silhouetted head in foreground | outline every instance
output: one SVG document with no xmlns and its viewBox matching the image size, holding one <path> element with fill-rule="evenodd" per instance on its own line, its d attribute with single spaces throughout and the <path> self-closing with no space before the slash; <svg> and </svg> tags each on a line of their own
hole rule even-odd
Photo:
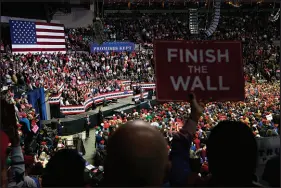
<svg viewBox="0 0 281 188">
<path fill-rule="evenodd" d="M 248 126 L 241 122 L 229 121 L 222 121 L 212 130 L 207 143 L 207 155 L 209 163 L 209 169 L 212 175 L 212 179 L 211 183 L 217 186 L 252 186 L 252 178 L 254 174 L 256 169 L 257 159 L 257 144 L 254 136 L 251 130 Z"/>
<path fill-rule="evenodd" d="M 168 157 L 167 144 L 160 132 L 145 122 L 140 120 L 128 122 L 124 125 L 118 128 L 109 139 L 107 149 L 107 157 L 105 163 L 105 180 L 106 186 L 161 186 L 169 166 Z"/>
<path fill-rule="evenodd" d="M 84 178 L 85 160 L 78 154 L 77 150 L 67 149 L 62 149 L 55 153 L 55 154 L 49 161 L 46 166 L 42 179 L 42 187 L 83 187 L 84 185 Z"/>
</svg>

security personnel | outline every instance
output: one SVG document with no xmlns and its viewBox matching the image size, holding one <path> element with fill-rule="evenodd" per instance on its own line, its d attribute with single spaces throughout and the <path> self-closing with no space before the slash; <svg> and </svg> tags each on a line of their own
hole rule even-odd
<svg viewBox="0 0 281 188">
<path fill-rule="evenodd" d="M 89 115 L 86 115 L 85 120 L 85 124 L 84 125 L 86 132 L 86 138 L 89 138 L 90 126 L 91 125 Z"/>
</svg>

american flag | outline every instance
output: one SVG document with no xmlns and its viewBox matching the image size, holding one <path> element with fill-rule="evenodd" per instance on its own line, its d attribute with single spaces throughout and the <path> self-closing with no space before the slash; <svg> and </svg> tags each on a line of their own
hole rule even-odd
<svg viewBox="0 0 281 188">
<path fill-rule="evenodd" d="M 64 30 L 64 26 L 61 24 L 50 23 L 38 22 L 29 21 L 15 20 L 9 20 L 11 37 L 12 45 L 12 52 L 17 54 L 18 53 L 24 54 L 31 53 L 56 53 L 60 52 L 62 53 L 66 53 L 65 35 Z"/>
</svg>

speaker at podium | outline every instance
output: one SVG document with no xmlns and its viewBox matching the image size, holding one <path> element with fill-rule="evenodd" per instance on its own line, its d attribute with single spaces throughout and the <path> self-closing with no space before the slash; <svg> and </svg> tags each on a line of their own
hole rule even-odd
<svg viewBox="0 0 281 188">
<path fill-rule="evenodd" d="M 148 92 L 148 96 L 147 99 L 152 100 L 153 92 L 153 90 L 149 90 Z"/>
</svg>

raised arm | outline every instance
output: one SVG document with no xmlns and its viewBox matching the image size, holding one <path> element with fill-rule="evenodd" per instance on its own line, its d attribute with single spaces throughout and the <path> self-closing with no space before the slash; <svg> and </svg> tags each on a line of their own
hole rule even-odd
<svg viewBox="0 0 281 188">
<path fill-rule="evenodd" d="M 2 117 L 1 122 L 1 128 L 5 131 L 8 136 L 11 143 L 12 150 L 11 153 L 11 160 L 12 162 L 10 170 L 11 171 L 11 175 L 8 179 L 8 187 L 22 187 L 24 180 L 25 167 L 23 154 L 20 145 L 20 140 L 17 128 L 17 120 L 15 110 L 15 108 L 13 104 L 8 104 L 5 100 L 1 100 L 2 109 L 1 113 Z"/>
<path fill-rule="evenodd" d="M 25 167 L 23 154 L 19 143 L 19 138 L 18 134 L 15 134 L 15 135 L 12 140 L 10 137 L 12 149 L 11 158 L 12 163 L 11 166 L 11 177 L 9 177 L 9 182 L 8 187 L 13 187 L 18 186 L 21 184 L 23 184 L 24 180 Z"/>
<path fill-rule="evenodd" d="M 185 123 L 181 130 L 175 134 L 174 134 L 172 142 L 172 146 L 170 154 L 170 158 L 172 165 L 170 176 L 170 182 L 171 186 L 186 186 L 187 182 L 188 175 L 189 175 L 191 171 L 189 163 L 190 154 L 190 150 L 192 139 L 193 136 L 196 131 L 198 120 L 200 116 L 203 111 L 203 109 L 197 102 L 194 95 L 190 95 L 189 97 L 191 106 L 191 113 L 190 117 Z"/>
<path fill-rule="evenodd" d="M 189 95 L 189 99 L 191 107 L 191 114 L 188 120 L 187 119 L 184 125 L 180 131 L 181 133 L 185 135 L 190 134 L 188 135 L 193 135 L 195 134 L 198 122 L 199 119 L 203 111 L 203 107 L 200 106 L 197 102 L 195 95 L 191 94 Z"/>
</svg>

